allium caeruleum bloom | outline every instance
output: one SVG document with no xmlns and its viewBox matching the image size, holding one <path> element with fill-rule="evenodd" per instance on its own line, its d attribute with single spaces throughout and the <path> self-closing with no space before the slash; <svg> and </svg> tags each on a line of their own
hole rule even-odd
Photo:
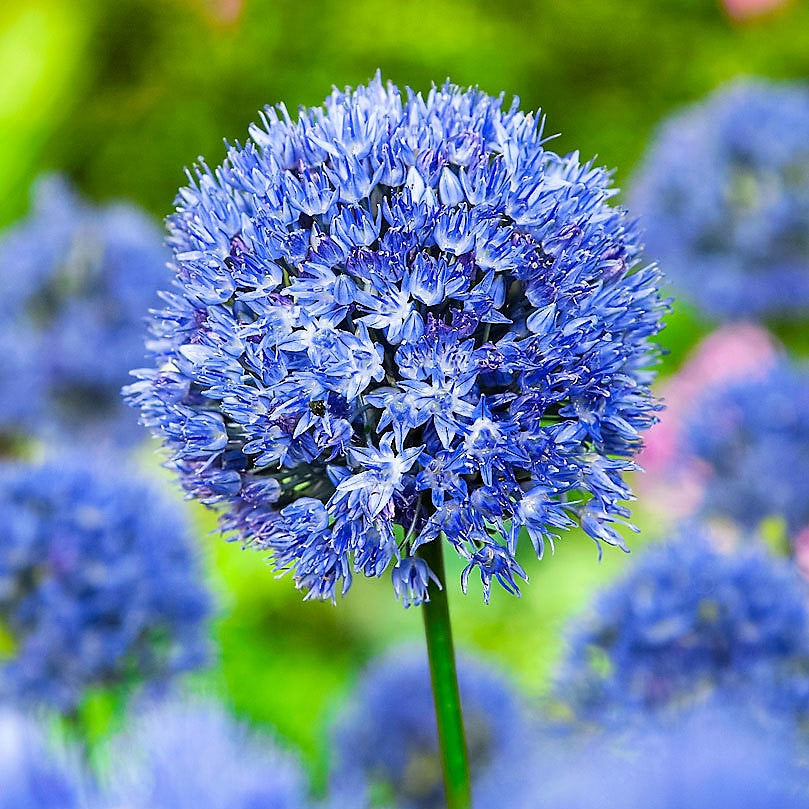
<svg viewBox="0 0 809 809">
<path fill-rule="evenodd" d="M 709 315 L 723 319 L 760 316 L 793 317 L 809 312 L 809 125 L 809 86 L 802 84 L 778 84 L 761 80 L 742 80 L 721 88 L 707 99 L 676 114 L 662 125 L 637 175 L 630 197 L 632 210 L 641 215 L 649 254 L 659 260 L 676 290 Z"/>
<path fill-rule="evenodd" d="M 337 805 L 389 805 L 402 809 L 439 809 L 445 805 L 432 691 L 426 652 L 414 649 L 398 649 L 373 662 L 357 683 L 354 695 L 332 728 L 332 760 L 331 793 Z M 524 744 L 527 734 L 527 724 L 522 703 L 514 688 L 503 675 L 470 657 L 461 656 L 457 665 L 474 794 L 478 800 L 503 784 L 491 784 L 492 777 Z"/>
<path fill-rule="evenodd" d="M 719 553 L 710 544 L 702 528 L 685 526 L 670 544 L 650 548 L 632 565 L 624 577 L 597 597 L 589 615 L 573 626 L 569 652 L 558 677 L 558 696 L 572 707 L 575 716 L 585 720 L 622 720 L 637 709 L 663 714 L 715 692 L 743 691 L 747 702 L 760 706 L 761 712 L 801 720 L 809 710 L 809 617 L 806 587 L 791 564 L 750 543 L 732 554 Z"/>
<path fill-rule="evenodd" d="M 188 538 L 188 529 L 175 503 L 155 487 L 106 463 L 93 464 L 66 455 L 36 466 L 21 463 L 0 465 L 0 524 L 4 527 L 0 548 L 0 626 L 12 636 L 15 646 L 12 658 L 0 661 L 0 695 L 50 704 L 68 712 L 78 704 L 86 687 L 116 685 L 138 677 L 157 681 L 174 672 L 198 665 L 205 659 L 208 599 Z"/>
<path fill-rule="evenodd" d="M 755 529 L 766 517 L 775 516 L 783 518 L 790 536 L 794 537 L 809 525 L 809 369 L 792 367 L 786 360 L 774 365 L 768 373 L 714 387 L 694 402 L 683 419 L 681 446 L 673 464 L 692 469 L 702 486 L 701 510 L 704 514 L 726 518 L 746 529 Z"/>
<path fill-rule="evenodd" d="M 6 707 L 0 709 L 0 809 L 78 809 L 85 806 L 90 792 L 89 780 L 81 765 L 76 751 L 65 748 L 59 749 L 49 749 L 43 731 L 30 719 Z"/>
<path fill-rule="evenodd" d="M 125 731 L 110 744 L 107 783 L 104 790 L 106 806 L 129 809 L 304 809 L 306 789 L 303 774 L 297 762 L 290 756 L 278 750 L 269 739 L 263 739 L 232 718 L 218 705 L 201 701 L 175 700 L 153 706 L 132 717 Z"/>
<path fill-rule="evenodd" d="M 809 804 L 809 774 L 799 763 L 799 750 L 793 731 L 778 725 L 763 727 L 746 719 L 744 703 L 722 701 L 693 709 L 664 724 L 650 721 L 621 734 L 610 734 L 584 744 L 569 741 L 561 749 L 540 751 L 534 768 L 526 770 L 534 780 L 533 797 L 525 803 L 508 804 L 515 809 L 701 809 L 732 807 L 740 809 L 805 809 Z M 518 779 L 527 780 L 525 772 L 517 774 Z"/>
<path fill-rule="evenodd" d="M 139 436 L 136 420 L 120 401 L 119 388 L 126 380 L 129 369 L 143 359 L 143 319 L 149 306 L 157 303 L 156 291 L 166 283 L 168 254 L 161 242 L 160 230 L 138 209 L 120 203 L 97 209 L 78 197 L 61 178 L 49 177 L 37 183 L 30 217 L 0 237 L 0 390 L 0 436 L 42 435 L 62 438 L 66 432 L 93 439 L 136 440 Z"/>
<path fill-rule="evenodd" d="M 180 195 L 170 226 L 177 282 L 152 322 L 154 369 L 140 371 L 128 395 L 167 444 L 187 491 L 207 504 L 225 504 L 224 526 L 247 543 L 270 552 L 278 569 L 289 571 L 310 597 L 331 598 L 350 587 L 352 570 L 378 577 L 392 565 L 394 589 L 406 604 L 423 602 L 431 572 L 414 550 L 443 536 L 468 563 L 462 582 L 477 568 L 487 599 L 493 577 L 513 593 L 523 572 L 514 555 L 523 527 L 539 553 L 553 532 L 580 523 L 594 539 L 624 545 L 612 523 L 627 516 L 623 478 L 656 407 L 648 388 L 660 313 L 657 270 L 638 267 L 635 224 L 609 202 L 614 193 L 605 170 L 544 150 L 540 121 L 498 98 L 447 84 L 422 96 L 376 80 L 366 87 L 331 94 L 323 108 L 303 109 L 294 123 L 283 106 L 267 110 L 247 145 L 231 147 L 226 162 L 213 172 L 203 165 Z"/>
</svg>

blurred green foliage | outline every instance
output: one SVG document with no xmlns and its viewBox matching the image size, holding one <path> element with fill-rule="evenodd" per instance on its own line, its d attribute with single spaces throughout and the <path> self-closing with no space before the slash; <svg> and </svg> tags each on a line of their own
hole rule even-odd
<svg viewBox="0 0 809 809">
<path fill-rule="evenodd" d="M 361 83 L 381 67 L 384 77 L 422 89 L 449 76 L 456 82 L 521 96 L 523 107 L 542 107 L 548 117 L 546 133 L 562 132 L 554 148 L 564 152 L 575 148 L 616 169 L 618 183 L 625 182 L 659 119 L 674 106 L 696 99 L 738 73 L 800 78 L 809 75 L 809 3 L 798 0 L 760 20 L 734 25 L 715 0 L 579 0 L 573 3 L 550 0 L 413 0 L 399 5 L 378 0 L 303 2 L 297 0 L 54 0 L 4 0 L 0 16 L 0 225 L 25 212 L 30 181 L 44 170 L 65 170 L 85 192 L 97 198 L 130 197 L 161 217 L 168 212 L 185 167 L 202 154 L 214 165 L 224 156 L 223 138 L 242 139 L 260 107 L 283 100 L 290 108 L 319 103 L 331 86 Z M 289 581 L 276 582 L 259 557 L 211 537 L 204 543 L 223 612 L 214 630 L 220 647 L 218 664 L 197 686 L 219 692 L 240 715 L 271 724 L 301 750 L 322 777 L 325 720 L 353 675 L 372 653 L 398 640 L 421 636 L 419 611 L 404 611 L 393 598 L 388 581 L 359 582 L 341 604 L 302 603 Z M 554 558 L 524 561 L 532 580 L 520 602 L 498 591 L 486 608 L 477 588 L 465 598 L 452 586 L 451 599 L 459 645 L 484 650 L 512 670 L 531 695 L 540 696 L 562 643 L 560 628 L 566 616 L 587 603 L 594 588 L 618 571 L 626 558 L 609 548 L 600 566 L 591 540 L 573 533 L 560 543 Z M 663 340 L 671 354 L 662 367 L 671 369 L 707 327 L 683 307 L 676 308 Z M 201 536 L 213 528 L 213 517 L 195 510 Z M 649 537 L 656 533 L 652 519 L 639 515 Z M 457 583 L 459 570 L 450 565 L 449 578 Z"/>
</svg>

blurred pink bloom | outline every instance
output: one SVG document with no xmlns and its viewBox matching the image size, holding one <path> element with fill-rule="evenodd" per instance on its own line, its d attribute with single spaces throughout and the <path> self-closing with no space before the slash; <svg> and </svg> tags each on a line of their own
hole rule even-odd
<svg viewBox="0 0 809 809">
<path fill-rule="evenodd" d="M 647 472 L 638 482 L 639 493 L 672 516 L 682 516 L 691 512 L 700 502 L 706 470 L 679 457 L 682 424 L 695 402 L 712 389 L 743 378 L 751 379 L 764 376 L 774 364 L 781 352 L 775 340 L 765 329 L 755 325 L 742 323 L 724 326 L 713 332 L 696 347 L 675 376 L 668 380 L 661 392 L 666 406 L 659 421 L 647 434 L 646 444 L 637 461 Z"/>
<path fill-rule="evenodd" d="M 799 569 L 805 578 L 809 579 L 809 526 L 806 526 L 795 538 L 793 542 L 794 558 Z"/>
<path fill-rule="evenodd" d="M 766 13 L 786 4 L 787 0 L 723 0 L 723 5 L 729 16 L 735 19 L 746 19 L 766 14 Z"/>
</svg>

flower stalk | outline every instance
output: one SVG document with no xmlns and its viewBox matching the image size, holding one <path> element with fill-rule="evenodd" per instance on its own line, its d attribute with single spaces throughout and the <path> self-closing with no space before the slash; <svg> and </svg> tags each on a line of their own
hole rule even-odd
<svg viewBox="0 0 809 809">
<path fill-rule="evenodd" d="M 437 724 L 447 809 L 471 809 L 471 794 L 468 758 L 458 684 L 446 586 L 446 580 L 441 539 L 437 539 L 420 547 L 418 553 L 428 564 L 440 584 L 430 580 L 427 600 L 422 606 Z"/>
</svg>

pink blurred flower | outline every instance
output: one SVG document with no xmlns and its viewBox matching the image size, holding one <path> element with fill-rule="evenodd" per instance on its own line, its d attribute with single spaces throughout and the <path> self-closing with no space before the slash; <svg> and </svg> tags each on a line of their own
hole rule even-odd
<svg viewBox="0 0 809 809">
<path fill-rule="evenodd" d="M 763 15 L 779 7 L 786 5 L 787 0 L 722 0 L 722 3 L 729 16 L 737 20 L 741 20 Z"/>
<path fill-rule="evenodd" d="M 638 460 L 647 473 L 638 482 L 638 492 L 654 506 L 659 507 L 672 516 L 683 516 L 692 512 L 701 499 L 706 470 L 680 457 L 682 423 L 696 402 L 711 389 L 745 378 L 750 379 L 763 377 L 772 367 L 781 353 L 775 340 L 765 329 L 752 324 L 738 323 L 721 327 L 709 335 L 694 349 L 677 374 L 670 379 L 663 388 L 662 393 L 666 406 L 659 421 L 648 433 L 645 446 Z"/>
<path fill-rule="evenodd" d="M 794 538 L 793 545 L 794 556 L 796 564 L 804 577 L 809 579 L 809 525 Z"/>
</svg>

